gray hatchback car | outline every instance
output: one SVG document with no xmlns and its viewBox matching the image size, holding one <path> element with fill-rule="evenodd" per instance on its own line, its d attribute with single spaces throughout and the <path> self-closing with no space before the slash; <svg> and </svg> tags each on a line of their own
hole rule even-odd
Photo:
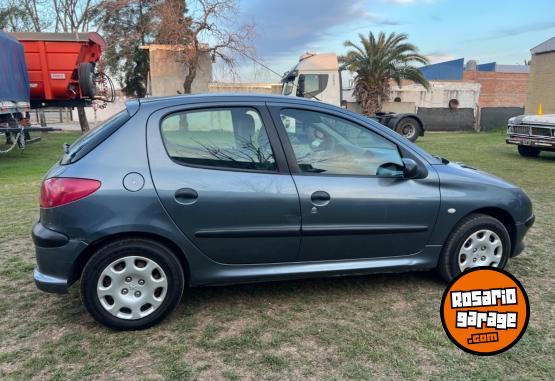
<svg viewBox="0 0 555 381">
<path fill-rule="evenodd" d="M 82 300 L 88 311 L 100 322 L 114 329 L 144 329 L 160 321 L 178 305 L 185 286 L 212 285 L 374 272 L 436 269 L 448 281 L 464 270 L 478 266 L 504 267 L 509 258 L 523 251 L 523 237 L 534 221 L 531 201 L 521 189 L 487 173 L 434 156 L 372 120 L 337 107 L 301 98 L 247 95 L 202 95 L 134 100 L 102 126 L 65 147 L 62 159 L 45 175 L 41 188 L 40 221 L 33 226 L 32 234 L 36 248 L 37 267 L 33 275 L 39 290 L 63 293 L 80 278 Z"/>
</svg>

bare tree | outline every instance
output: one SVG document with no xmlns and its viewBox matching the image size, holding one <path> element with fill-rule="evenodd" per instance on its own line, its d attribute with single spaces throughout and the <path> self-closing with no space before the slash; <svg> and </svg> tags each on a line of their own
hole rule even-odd
<svg viewBox="0 0 555 381">
<path fill-rule="evenodd" d="M 49 21 L 40 17 L 43 3 L 50 0 L 0 0 L 0 12 L 2 15 L 3 23 L 2 27 L 12 31 L 25 30 L 30 30 L 39 32 L 48 25 Z"/>
<path fill-rule="evenodd" d="M 98 2 L 95 0 L 51 0 L 56 11 L 55 24 L 55 31 L 72 32 L 83 32 L 88 31 L 94 14 L 94 9 Z"/>
<path fill-rule="evenodd" d="M 9 26 L 15 31 L 20 31 L 22 27 L 35 32 L 43 32 L 47 31 L 56 32 L 74 32 L 87 31 L 91 25 L 96 5 L 102 0 L 0 0 L 0 8 L 5 9 L 13 9 L 19 12 L 13 12 L 13 19 Z"/>
<path fill-rule="evenodd" d="M 251 43 L 255 27 L 251 24 L 236 25 L 235 17 L 237 13 L 237 6 L 235 0 L 197 0 L 191 3 L 191 10 L 187 6 L 187 2 L 183 0 L 166 0 L 157 6 L 159 27 L 156 42 L 163 44 L 173 45 L 177 61 L 184 63 L 185 74 L 183 89 L 186 94 L 191 92 L 192 84 L 196 76 L 200 58 L 204 54 L 208 54 L 214 63 L 219 58 L 233 74 L 238 54 L 254 54 L 254 49 Z"/>
</svg>

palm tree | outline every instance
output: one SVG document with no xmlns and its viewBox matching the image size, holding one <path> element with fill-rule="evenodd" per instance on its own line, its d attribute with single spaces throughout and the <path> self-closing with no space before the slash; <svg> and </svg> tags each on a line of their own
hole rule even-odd
<svg viewBox="0 0 555 381">
<path fill-rule="evenodd" d="M 339 57 L 343 69 L 348 70 L 356 74 L 354 81 L 355 86 L 353 94 L 360 104 L 365 115 L 372 115 L 381 109 L 383 101 L 388 99 L 390 90 L 390 80 L 394 81 L 400 86 L 403 79 L 409 80 L 422 85 L 428 90 L 429 83 L 417 67 L 411 64 L 418 63 L 427 64 L 429 59 L 419 54 L 416 46 L 407 42 L 407 35 L 392 33 L 387 36 L 382 32 L 376 37 L 371 31 L 367 37 L 359 33 L 360 46 L 350 41 L 345 41 L 344 46 L 352 49 L 348 51 L 346 55 Z"/>
</svg>

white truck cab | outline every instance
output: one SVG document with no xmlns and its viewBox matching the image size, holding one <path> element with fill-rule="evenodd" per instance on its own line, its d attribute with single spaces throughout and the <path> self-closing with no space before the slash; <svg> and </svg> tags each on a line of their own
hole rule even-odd
<svg viewBox="0 0 555 381">
<path fill-rule="evenodd" d="M 282 80 L 282 95 L 303 97 L 315 99 L 341 107 L 341 80 L 338 61 L 337 57 L 335 53 L 321 53 L 319 54 L 307 52 L 300 57 L 298 63 L 295 67 L 285 74 Z"/>
<path fill-rule="evenodd" d="M 302 97 L 314 99 L 337 106 L 343 107 L 341 73 L 337 56 L 335 53 L 318 53 L 308 52 L 300 56 L 299 61 L 290 71 L 286 72 L 282 78 L 282 95 Z M 418 137 L 424 135 L 424 126 L 422 121 L 416 114 L 408 113 L 399 114 L 389 113 L 379 113 L 370 117 L 414 142 Z"/>
</svg>

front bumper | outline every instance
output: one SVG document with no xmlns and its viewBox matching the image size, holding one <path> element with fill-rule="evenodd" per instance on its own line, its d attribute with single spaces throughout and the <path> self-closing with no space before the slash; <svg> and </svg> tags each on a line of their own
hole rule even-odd
<svg viewBox="0 0 555 381">
<path fill-rule="evenodd" d="M 75 264 L 80 253 L 87 247 L 86 243 L 80 240 L 71 239 L 60 233 L 44 227 L 39 221 L 33 225 L 32 233 L 32 237 L 35 244 L 37 267 L 34 271 L 33 276 L 38 289 L 48 292 L 61 293 L 67 293 L 68 289 L 75 280 Z"/>
<path fill-rule="evenodd" d="M 515 244 L 512 250 L 511 257 L 517 256 L 524 250 L 525 246 L 523 240 L 527 232 L 533 225 L 535 221 L 535 215 L 530 216 L 525 222 L 520 224 L 516 224 Z"/>
<path fill-rule="evenodd" d="M 526 136 L 526 137 L 515 135 L 509 135 L 506 139 L 506 143 L 509 144 L 522 145 L 527 146 L 534 147 L 545 150 L 555 150 L 555 139 L 545 139 L 543 138 Z"/>
</svg>

